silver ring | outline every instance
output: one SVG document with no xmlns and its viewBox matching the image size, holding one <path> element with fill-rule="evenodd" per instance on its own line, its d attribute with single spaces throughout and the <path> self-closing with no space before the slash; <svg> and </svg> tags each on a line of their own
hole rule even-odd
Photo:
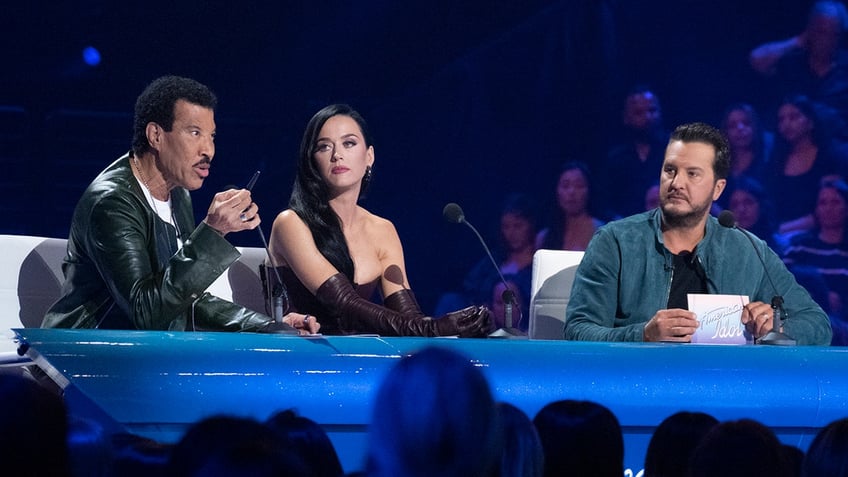
<svg viewBox="0 0 848 477">
<path fill-rule="evenodd" d="M 246 215 L 245 213 L 241 213 L 239 217 L 242 222 L 246 222 L 248 220 Z"/>
<path fill-rule="evenodd" d="M 310 315 L 306 315 L 304 318 L 303 322 L 305 326 L 308 322 L 310 320 L 308 319 L 312 316 Z"/>
</svg>

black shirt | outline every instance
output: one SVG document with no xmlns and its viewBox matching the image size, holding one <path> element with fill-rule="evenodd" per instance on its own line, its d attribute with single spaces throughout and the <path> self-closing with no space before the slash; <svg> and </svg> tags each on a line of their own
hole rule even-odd
<svg viewBox="0 0 848 477">
<path fill-rule="evenodd" d="M 694 253 L 684 251 L 677 255 L 673 255 L 673 266 L 672 279 L 667 308 L 673 308 L 688 309 L 688 301 L 687 294 L 692 293 L 696 293 L 703 294 L 707 293 L 706 275 L 701 266 L 699 261 Z"/>
</svg>

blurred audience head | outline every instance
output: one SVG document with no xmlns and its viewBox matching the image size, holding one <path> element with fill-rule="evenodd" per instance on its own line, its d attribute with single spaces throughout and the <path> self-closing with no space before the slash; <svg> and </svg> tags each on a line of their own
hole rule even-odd
<svg viewBox="0 0 848 477">
<path fill-rule="evenodd" d="M 769 196 L 766 190 L 760 182 L 754 179 L 742 176 L 736 179 L 729 199 L 728 208 L 734 215 L 739 226 L 749 230 L 764 239 L 767 237 L 760 236 L 759 230 L 773 230 L 773 207 Z"/>
<path fill-rule="evenodd" d="M 336 451 L 326 432 L 314 420 L 298 415 L 294 410 L 285 410 L 274 414 L 266 421 L 266 425 L 270 427 L 281 439 L 285 447 L 300 456 L 309 469 L 310 475 L 317 477 L 337 477 L 343 475 L 343 470 Z"/>
<path fill-rule="evenodd" d="M 694 451 L 690 465 L 690 477 L 739 477 L 762 476 L 788 477 L 788 470 L 780 442 L 772 430 L 759 422 L 749 419 L 723 422 L 716 425 L 706 434 Z"/>
<path fill-rule="evenodd" d="M 213 416 L 199 421 L 192 425 L 172 450 L 170 460 L 168 464 L 167 475 L 174 477 L 215 477 L 234 476 L 269 477 L 281 475 L 305 477 L 311 475 L 302 460 L 292 452 L 286 448 L 274 431 L 254 419 L 228 416 Z"/>
<path fill-rule="evenodd" d="M 533 423 L 525 413 L 514 405 L 501 401 L 497 406 L 503 428 L 503 450 L 501 458 L 500 472 L 499 477 L 542 477 L 544 473 L 544 455 L 540 439 Z"/>
<path fill-rule="evenodd" d="M 732 151 L 743 150 L 752 150 L 758 153 L 762 151 L 763 145 L 763 128 L 759 116 L 752 105 L 745 103 L 736 103 L 726 109 L 721 122 L 721 131 L 726 137 Z"/>
<path fill-rule="evenodd" d="M 811 57 L 824 60 L 833 58 L 839 49 L 842 35 L 848 25 L 848 13 L 844 4 L 838 1 L 827 0 L 817 2 L 812 6 L 804 33 L 808 52 Z"/>
<path fill-rule="evenodd" d="M 688 477 L 689 460 L 699 442 L 719 421 L 712 416 L 701 412 L 690 412 L 682 411 L 665 418 L 656 429 L 650 441 L 646 452 L 644 477 Z"/>
<path fill-rule="evenodd" d="M 623 123 L 626 129 L 637 134 L 645 139 L 649 138 L 662 129 L 662 112 L 659 100 L 653 89 L 647 85 L 639 84 L 634 86 L 626 93 L 623 108 L 622 117 Z"/>
<path fill-rule="evenodd" d="M 527 247 L 535 247 L 536 238 L 538 229 L 537 206 L 531 198 L 523 194 L 511 194 L 505 199 L 500 218 L 500 235 L 504 250 L 508 252 L 523 250 Z"/>
<path fill-rule="evenodd" d="M 427 347 L 420 351 L 404 357 L 388 372 L 377 392 L 370 426 L 367 459 L 367 474 L 372 477 L 453 476 L 487 476 L 496 471 L 502 450 L 501 435 L 498 413 L 487 381 L 481 370 L 466 357 L 452 350 L 436 347 Z"/>
<path fill-rule="evenodd" d="M 817 226 L 821 229 L 845 229 L 846 223 L 848 219 L 848 184 L 842 180 L 835 179 L 822 181 L 818 195 L 814 215 Z"/>
<path fill-rule="evenodd" d="M 536 415 L 533 420 L 541 441 L 544 452 L 545 466 L 545 475 L 550 477 L 567 475 L 577 477 L 622 477 L 624 470 L 624 450 L 623 437 L 619 422 L 613 413 L 603 405 L 589 401 L 561 400 L 547 404 Z"/>
<path fill-rule="evenodd" d="M 649 187 L 646 191 L 644 200 L 645 204 L 644 206 L 646 211 L 654 210 L 659 207 L 660 203 L 660 187 L 657 182 Z"/>
<path fill-rule="evenodd" d="M 58 395 L 47 390 L 32 380 L 14 374 L 0 374 L 0 455 L 0 464 L 8 475 L 24 475 L 65 476 L 70 475 L 70 468 L 67 443 L 68 429 L 68 419 L 66 409 L 62 400 Z"/>
<path fill-rule="evenodd" d="M 848 477 L 848 417 L 831 422 L 818 432 L 807 451 L 803 461 L 802 476 L 807 477 Z"/>
<path fill-rule="evenodd" d="M 579 161 L 571 161 L 564 164 L 561 168 L 556 189 L 556 198 L 559 214 L 567 216 L 572 215 L 576 215 L 588 212 L 590 208 L 591 188 L 591 179 L 588 166 L 584 163 Z"/>
</svg>

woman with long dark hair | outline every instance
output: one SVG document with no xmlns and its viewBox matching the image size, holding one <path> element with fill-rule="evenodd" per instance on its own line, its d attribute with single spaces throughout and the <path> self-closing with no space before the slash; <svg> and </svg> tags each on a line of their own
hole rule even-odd
<svg viewBox="0 0 848 477">
<path fill-rule="evenodd" d="M 270 246 L 272 266 L 277 266 L 288 291 L 292 309 L 318 319 L 324 334 L 375 333 L 388 336 L 401 335 L 426 336 L 459 335 L 465 337 L 484 336 L 493 330 L 489 310 L 484 307 L 471 306 L 436 319 L 424 315 L 420 310 L 407 279 L 401 242 L 392 222 L 371 213 L 357 203 L 371 180 L 375 154 L 366 123 L 360 114 L 348 106 L 335 104 L 321 110 L 309 121 L 301 143 L 297 173 L 288 209 L 279 214 L 273 224 Z M 383 298 L 383 307 L 369 300 L 378 289 Z"/>
</svg>

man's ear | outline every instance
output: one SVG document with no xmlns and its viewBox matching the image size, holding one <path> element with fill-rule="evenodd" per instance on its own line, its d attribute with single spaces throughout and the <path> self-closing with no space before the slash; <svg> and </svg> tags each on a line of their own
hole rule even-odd
<svg viewBox="0 0 848 477">
<path fill-rule="evenodd" d="M 147 125 L 145 130 L 147 139 L 150 146 L 154 149 L 159 150 L 159 146 L 162 136 L 162 129 L 157 123 L 153 122 L 149 122 Z"/>
<path fill-rule="evenodd" d="M 713 201 L 718 200 L 718 199 L 724 190 L 726 186 L 726 179 L 719 179 L 718 181 L 717 179 L 715 186 L 714 185 Z"/>
</svg>

